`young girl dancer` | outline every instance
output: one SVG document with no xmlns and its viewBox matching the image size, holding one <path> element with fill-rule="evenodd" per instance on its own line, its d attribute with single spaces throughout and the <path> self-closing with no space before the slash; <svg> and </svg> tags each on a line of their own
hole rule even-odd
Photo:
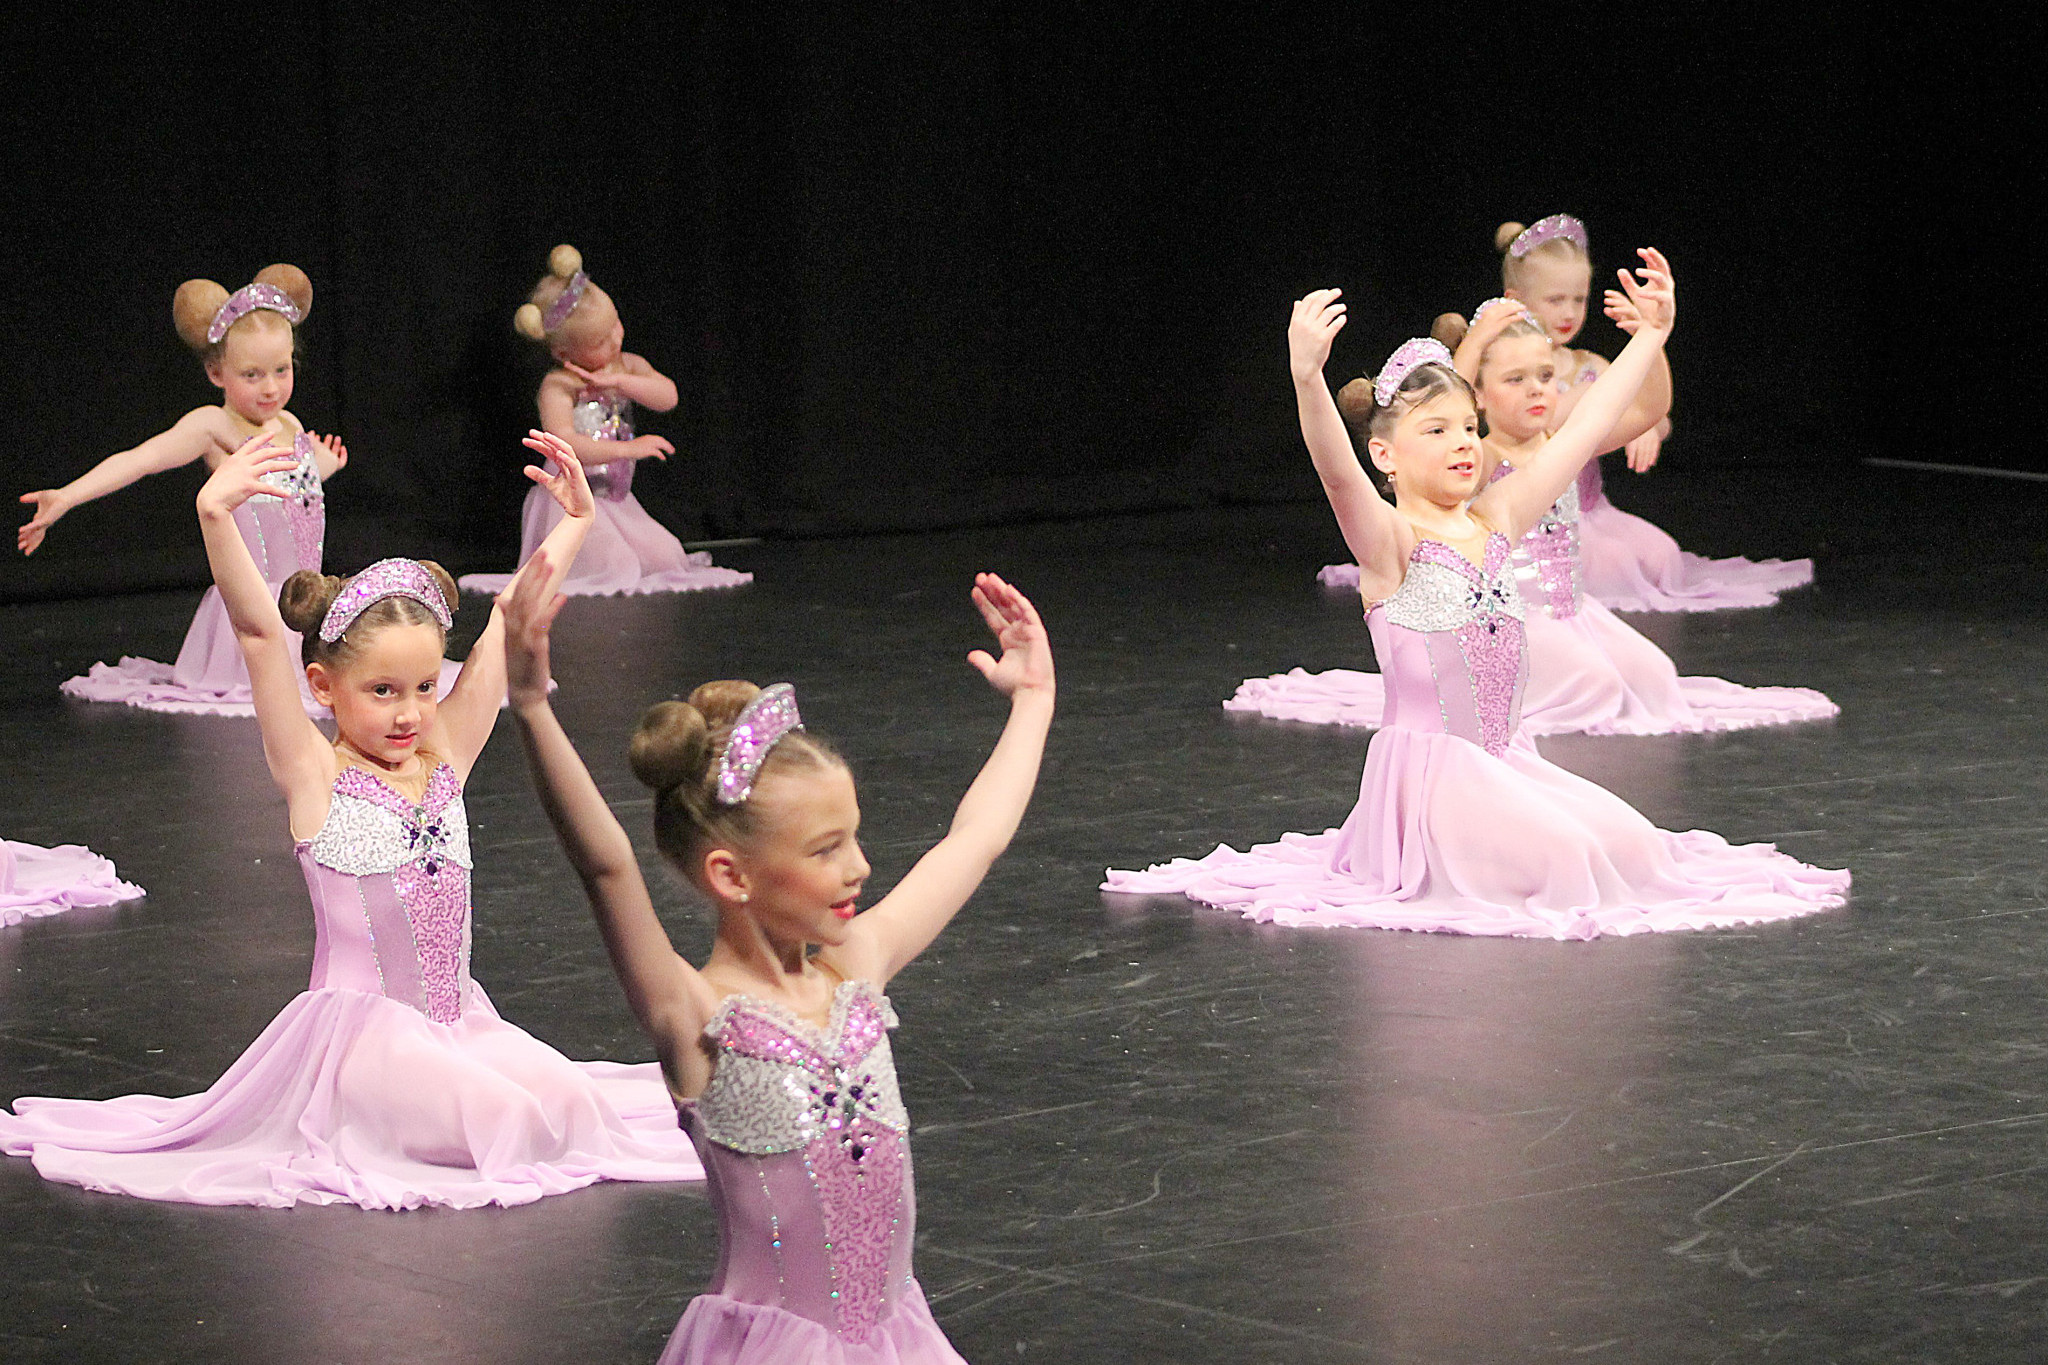
<svg viewBox="0 0 2048 1365">
<path fill-rule="evenodd" d="M 622 351 L 624 328 L 612 299 L 583 273 L 580 252 L 565 244 L 550 253 L 549 272 L 515 314 L 515 327 L 523 335 L 547 345 L 557 365 L 542 381 L 537 398 L 541 428 L 570 444 L 586 465 L 597 502 L 597 523 L 562 591 L 578 595 L 672 592 L 739 585 L 751 581 L 751 574 L 713 566 L 709 553 L 685 551 L 679 540 L 651 517 L 630 491 L 637 461 L 649 458 L 664 460 L 675 448 L 659 435 L 634 435 L 633 408 L 636 402 L 658 413 L 672 410 L 679 400 L 676 385 L 639 355 Z M 531 557 L 561 515 L 552 499 L 538 488 L 528 493 L 522 520 L 521 564 Z M 502 592 L 510 575 L 473 573 L 460 579 L 464 590 L 481 593 Z"/>
<path fill-rule="evenodd" d="M 950 922 L 1012 838 L 1033 789 L 1054 705 L 1054 661 L 1034 606 L 994 574 L 980 574 L 972 598 L 1002 647 L 1000 660 L 977 650 L 968 659 L 1011 704 L 1006 728 L 943 838 L 869 911 L 856 913 L 869 866 L 858 844 L 859 811 L 852 776 L 832 747 L 803 729 L 792 689 L 731 681 L 702 684 L 686 703 L 664 702 L 646 712 L 632 741 L 633 771 L 655 791 L 655 835 L 663 854 L 716 910 L 716 944 L 702 970 L 679 958 L 656 917 L 630 844 L 549 707 L 547 629 L 561 603 L 535 581 L 508 595 L 510 688 L 538 790 L 586 890 L 629 1002 L 657 1051 L 683 1121 L 704 1160 L 720 1228 L 719 1266 L 709 1290 L 691 1302 L 660 1357 L 663 1365 L 863 1365 L 957 1362 L 910 1271 L 915 1219 L 908 1132 L 886 1032 L 897 1023 L 884 989 Z"/>
<path fill-rule="evenodd" d="M 223 392 L 220 404 L 193 409 L 169 429 L 133 448 L 110 456 L 67 486 L 25 494 L 20 500 L 37 510 L 17 534 L 21 553 L 33 553 L 56 522 L 73 509 L 150 475 L 203 459 L 210 470 L 248 440 L 262 435 L 291 448 L 296 459 L 266 475 L 264 489 L 237 512 L 236 525 L 272 592 L 295 571 L 320 569 L 325 526 L 323 484 L 348 460 L 345 448 L 336 437 L 314 437 L 287 408 L 294 386 L 295 328 L 310 312 L 312 290 L 306 275 L 294 266 L 276 263 L 234 294 L 210 280 L 187 280 L 173 298 L 174 323 L 179 337 L 200 356 L 207 378 Z M 228 715 L 254 714 L 247 674 L 218 590 L 207 590 L 173 665 L 127 656 L 114 665 L 102 663 L 61 685 L 65 693 L 85 700 L 121 702 L 151 710 Z"/>
<path fill-rule="evenodd" d="M 68 909 L 112 904 L 144 895 L 142 888 L 119 879 L 112 862 L 79 845 L 61 845 L 48 848 L 0 839 L 0 926 L 12 926 L 27 919 L 60 913 Z"/>
<path fill-rule="evenodd" d="M 1105 890 L 1179 894 L 1287 924 L 1403 928 L 1560 938 L 1718 926 L 1785 918 L 1844 903 L 1848 874 L 1804 866 L 1767 845 L 1732 846 L 1711 832 L 1661 832 L 1615 796 L 1542 760 L 1518 720 L 1527 660 L 1524 601 L 1515 579 L 1510 550 L 1563 495 L 1645 378 L 1676 316 L 1673 286 L 1662 255 L 1644 250 L 1640 282 L 1623 273 L 1623 285 L 1644 322 L 1612 367 L 1582 395 L 1573 417 L 1513 476 L 1486 487 L 1473 394 L 1439 342 L 1412 340 L 1396 352 L 1376 380 L 1368 452 L 1395 487 L 1390 507 L 1361 468 L 1321 372 L 1345 313 L 1333 289 L 1297 301 L 1290 330 L 1290 352 L 1303 433 L 1344 536 L 1361 564 L 1369 625 L 1387 688 L 1386 724 L 1371 740 L 1358 803 L 1343 828 L 1152 868 L 1110 873 Z"/>
<path fill-rule="evenodd" d="M 1586 591 L 1613 610 L 1695 611 L 1772 605 L 1781 593 L 1813 581 L 1811 559 L 1752 561 L 1738 557 L 1709 559 L 1683 552 L 1671 537 L 1647 521 L 1616 509 L 1604 496 L 1598 460 L 1589 461 L 1580 478 L 1581 538 Z M 1587 231 L 1578 219 L 1559 213 L 1529 226 L 1505 222 L 1495 233 L 1495 248 L 1502 253 L 1503 294 L 1527 305 L 1555 342 L 1561 395 L 1549 425 L 1554 432 L 1608 362 L 1597 353 L 1571 347 L 1585 321 L 1592 277 Z M 1629 443 L 1629 467 L 1639 473 L 1654 466 L 1669 419 Z M 1648 388 L 1662 386 L 1663 412 L 1669 408 L 1669 370 L 1660 365 Z"/>
<path fill-rule="evenodd" d="M 469 972 L 471 852 L 461 786 L 496 721 L 505 683 L 504 618 L 496 609 L 445 700 L 436 695 L 455 589 L 436 565 L 385 559 L 346 581 L 296 573 L 275 601 L 235 523 L 235 513 L 296 460 L 256 436 L 220 464 L 198 497 L 209 560 L 248 664 L 267 763 L 280 788 L 314 908 L 316 936 L 311 982 L 209 1091 L 185 1098 L 21 1099 L 0 1120 L 0 1149 L 31 1157 L 45 1178 L 141 1197 L 211 1204 L 354 1203 L 370 1209 L 522 1203 L 605 1179 L 692 1180 L 702 1173 L 686 1137 L 675 1130 L 657 1067 L 572 1062 L 499 1017 Z M 591 521 L 590 494 L 567 444 L 535 434 L 528 444 L 554 460 L 555 474 L 528 471 L 565 512 L 532 576 L 569 564 Z M 336 720 L 331 743 L 301 709 L 290 625 L 303 633 L 304 675 Z"/>
<path fill-rule="evenodd" d="M 1822 694 L 1811 689 L 1743 686 L 1712 677 L 1680 677 L 1668 656 L 1584 591 L 1579 552 L 1578 489 L 1567 491 L 1515 548 L 1514 564 L 1527 605 L 1528 676 L 1523 698 L 1522 727 L 1532 735 L 1573 732 L 1643 734 L 1735 729 L 1826 718 L 1840 710 Z M 1546 427 L 1557 396 L 1553 348 L 1544 328 L 1515 301 L 1500 298 L 1483 306 L 1470 327 L 1455 313 L 1440 318 L 1433 334 L 1456 351 L 1456 369 L 1473 386 L 1486 426 L 1484 474 L 1488 483 L 1528 464 L 1550 438 Z M 1369 726 L 1379 725 L 1386 699 L 1380 675 L 1342 668 L 1314 674 L 1297 669 L 1287 674 L 1247 680 L 1225 707 L 1284 719 Z M 1341 391 L 1336 402 L 1356 429 L 1369 423 L 1373 408 L 1372 385 L 1357 379 Z M 1614 449 L 1656 415 L 1638 410 L 1602 440 L 1601 446 Z M 1610 292 L 1607 310 L 1632 331 L 1635 315 L 1624 296 Z"/>
</svg>

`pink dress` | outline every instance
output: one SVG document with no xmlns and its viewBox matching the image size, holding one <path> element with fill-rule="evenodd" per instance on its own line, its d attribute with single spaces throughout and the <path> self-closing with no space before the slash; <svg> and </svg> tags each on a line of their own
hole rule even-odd
<svg viewBox="0 0 2048 1365">
<path fill-rule="evenodd" d="M 1824 719 L 1839 714 L 1839 708 L 1820 692 L 1805 688 L 1744 686 L 1714 677 L 1681 677 L 1668 655 L 1586 594 L 1581 570 L 1580 487 L 1568 490 L 1515 549 L 1516 575 L 1531 611 L 1526 622 L 1529 658 L 1522 722 L 1527 733 L 1651 734 L 1729 730 Z M 1313 674 L 1297 668 L 1290 673 L 1246 680 L 1224 707 L 1279 719 L 1378 727 L 1386 700 L 1382 676 L 1343 668 Z M 1512 473 L 1512 466 L 1500 465 L 1495 479 Z"/>
<path fill-rule="evenodd" d="M 108 905 L 145 895 L 143 889 L 118 878 L 113 863 L 80 845 L 61 845 L 48 848 L 0 839 L 0 926 L 12 926 L 27 919 L 60 913 L 73 908 Z"/>
<path fill-rule="evenodd" d="M 688 1140 L 677 1129 L 656 1064 L 575 1063 L 499 1017 L 469 972 L 471 855 L 461 789 L 450 767 L 440 765 L 417 807 L 364 769 L 346 767 L 335 781 L 331 810 L 317 836 L 296 846 L 315 911 L 316 941 L 311 982 L 208 1091 L 179 1098 L 133 1095 L 100 1101 L 24 1097 L 0 1115 L 0 1151 L 30 1158 L 45 1178 L 94 1190 L 177 1202 L 285 1207 L 300 1202 L 390 1209 L 521 1204 L 604 1180 L 694 1180 L 703 1174 Z"/>
<path fill-rule="evenodd" d="M 1682 551 L 1673 538 L 1646 520 L 1615 508 L 1605 497 L 1598 460 L 1589 462 L 1578 483 L 1583 508 L 1582 537 L 1586 591 L 1610 608 L 1623 611 L 1701 611 L 1774 605 L 1781 593 L 1812 583 L 1814 572 L 1812 559 L 1753 561 L 1739 557 L 1711 559 Z"/>
<path fill-rule="evenodd" d="M 595 521 L 561 591 L 571 595 L 602 595 L 682 592 L 750 583 L 752 574 L 715 566 L 708 552 L 686 552 L 680 541 L 646 512 L 630 491 L 637 460 L 623 459 L 585 467 L 596 500 Z M 614 390 L 584 390 L 572 412 L 575 431 L 596 441 L 628 441 L 634 438 L 631 400 Z M 560 505 L 537 485 L 527 493 L 522 520 L 521 566 L 528 560 L 563 517 Z M 463 591 L 497 594 L 509 584 L 512 574 L 469 574 L 458 580 Z"/>
<path fill-rule="evenodd" d="M 898 1023 L 887 999 L 868 982 L 855 980 L 837 987 L 828 1029 L 821 1031 L 774 1004 L 729 995 L 704 1032 L 715 1050 L 714 1075 L 700 1099 L 679 1102 L 681 1118 L 702 1156 L 721 1235 L 718 1266 L 708 1290 L 690 1303 L 659 1359 L 659 1365 L 964 1365 L 932 1317 L 911 1267 L 916 1215 L 906 1117 L 886 1033 Z"/>
<path fill-rule="evenodd" d="M 219 715 L 254 716 L 254 707 L 244 661 L 219 591 L 209 587 L 192 621 L 175 665 L 126 655 L 116 664 L 95 663 L 86 675 L 68 680 L 60 686 L 64 694 L 87 701 L 118 702 L 148 710 Z M 321 569 L 325 524 L 324 495 L 312 440 L 301 430 L 292 443 L 298 462 L 293 469 L 262 476 L 278 492 L 249 499 L 233 517 L 269 589 L 274 594 L 294 571 Z M 325 711 L 304 694 L 309 713 L 324 716 Z M 295 634 L 290 642 L 295 658 L 300 645 Z"/>
<path fill-rule="evenodd" d="M 1845 904 L 1850 874 L 1805 866 L 1767 844 L 1733 845 L 1709 831 L 1662 832 L 1614 795 L 1543 760 L 1519 722 L 1528 658 L 1525 605 L 1505 537 L 1490 537 L 1482 569 L 1437 540 L 1419 541 L 1401 587 L 1367 616 L 1387 690 L 1383 726 L 1370 741 L 1358 802 L 1342 828 L 1284 837 L 1241 853 L 1223 845 L 1202 859 L 1180 859 L 1139 872 L 1110 871 L 1104 890 L 1142 894 L 1181 894 L 1261 920 L 1300 926 L 1371 927 L 1571 939 L 1652 931 L 1713 928 L 1794 917 Z"/>
</svg>

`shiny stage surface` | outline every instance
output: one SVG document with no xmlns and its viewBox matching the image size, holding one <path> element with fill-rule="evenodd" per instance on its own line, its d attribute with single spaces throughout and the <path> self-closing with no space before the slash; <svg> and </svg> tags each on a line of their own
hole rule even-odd
<svg viewBox="0 0 2048 1365">
<path fill-rule="evenodd" d="M 1000 725 L 1001 707 L 962 660 L 981 641 L 966 595 L 974 568 L 1001 570 L 1040 602 L 1059 652 L 1063 705 L 1038 798 L 1013 849 L 947 936 L 893 988 L 920 1185 L 919 1273 L 942 1325 L 973 1362 L 2014 1361 L 2035 1359 L 2048 1328 L 2048 1109 L 2042 745 L 2043 488 L 1835 466 L 1686 470 L 1676 449 L 1666 470 L 1609 488 L 1705 553 L 1818 553 L 1821 582 L 1768 611 L 1630 618 L 1692 673 L 1822 688 L 1845 708 L 1835 723 L 1711 736 L 1544 740 L 1549 756 L 1610 786 L 1666 827 L 1704 827 L 1856 873 L 1848 909 L 1754 930 L 1567 943 L 1269 929 L 1177 900 L 1104 900 L 1100 872 L 1338 823 L 1354 799 L 1365 735 L 1227 716 L 1218 706 L 1242 676 L 1369 662 L 1356 605 L 1311 580 L 1342 549 L 1321 506 L 1227 509 L 943 535 L 761 546 L 719 553 L 758 581 L 735 592 L 573 602 L 556 633 L 561 713 L 652 865 L 645 794 L 627 774 L 622 742 L 640 706 L 716 675 L 796 682 L 808 717 L 855 761 L 879 893 L 938 835 Z M 28 1362 L 649 1362 L 716 1258 L 716 1233 L 697 1187 L 611 1185 L 492 1212 L 212 1209 L 146 1203 L 42 1183 L 24 1160 L 0 1161 L 0 1358 Z M 303 889 L 251 724 L 63 702 L 55 685 L 102 656 L 172 657 L 197 592 L 0 608 L 0 746 L 7 755 L 0 832 L 21 841 L 90 843 L 151 892 L 146 901 L 0 930 L 0 1096 L 192 1092 L 210 1083 L 304 982 L 312 941 Z M 504 1015 L 575 1057 L 647 1057 L 527 783 L 515 738 L 499 734 L 468 788 L 477 854 L 475 970 Z M 673 933 L 695 955 L 709 937 L 685 895 L 656 878 Z M 1785 513 L 1832 479 L 1820 528 Z"/>
</svg>

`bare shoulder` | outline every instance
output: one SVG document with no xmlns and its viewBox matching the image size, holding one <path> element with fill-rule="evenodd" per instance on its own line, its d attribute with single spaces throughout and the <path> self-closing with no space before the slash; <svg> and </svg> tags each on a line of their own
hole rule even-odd
<svg viewBox="0 0 2048 1365">
<path fill-rule="evenodd" d="M 553 393 L 571 397 L 581 389 L 582 381 L 566 369 L 557 367 L 549 370 L 541 382 L 539 393 L 544 398 Z"/>
</svg>

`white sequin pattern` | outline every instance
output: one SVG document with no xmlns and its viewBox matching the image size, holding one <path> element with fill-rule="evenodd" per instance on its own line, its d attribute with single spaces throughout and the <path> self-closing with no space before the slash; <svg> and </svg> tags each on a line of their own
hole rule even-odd
<svg viewBox="0 0 2048 1365">
<path fill-rule="evenodd" d="M 312 855 L 321 865 L 346 875 L 361 876 L 390 873 L 416 858 L 421 844 L 410 833 L 414 819 L 365 799 L 335 791 L 327 819 L 311 843 Z M 465 869 L 474 870 L 464 802 L 458 793 L 434 820 L 442 831 L 439 853 Z"/>
<path fill-rule="evenodd" d="M 858 1090 L 857 1109 L 861 1114 L 901 1135 L 909 1126 L 886 1032 L 878 1031 L 873 1045 L 857 1060 L 844 1066 L 828 1060 L 828 1073 L 794 1059 L 800 1053 L 833 1060 L 845 1033 L 846 1015 L 859 994 L 848 983 L 838 993 L 829 1030 L 824 1033 L 770 1003 L 730 996 L 705 1030 L 706 1037 L 718 1043 L 735 1015 L 748 1014 L 801 1043 L 802 1047 L 777 1047 L 784 1057 L 773 1061 L 721 1047 L 710 1083 L 697 1102 L 697 1117 L 708 1139 L 731 1150 L 762 1156 L 802 1149 L 835 1127 L 829 1122 L 850 1091 Z M 884 1027 L 894 1027 L 898 1020 L 884 998 L 877 998 Z"/>
<path fill-rule="evenodd" d="M 1526 621 L 1526 611 L 1509 563 L 1505 562 L 1491 581 L 1480 587 L 1452 566 L 1429 561 L 1412 563 L 1400 588 L 1380 605 L 1389 624 L 1422 633 L 1456 630 L 1474 619 L 1498 613 Z"/>
</svg>

